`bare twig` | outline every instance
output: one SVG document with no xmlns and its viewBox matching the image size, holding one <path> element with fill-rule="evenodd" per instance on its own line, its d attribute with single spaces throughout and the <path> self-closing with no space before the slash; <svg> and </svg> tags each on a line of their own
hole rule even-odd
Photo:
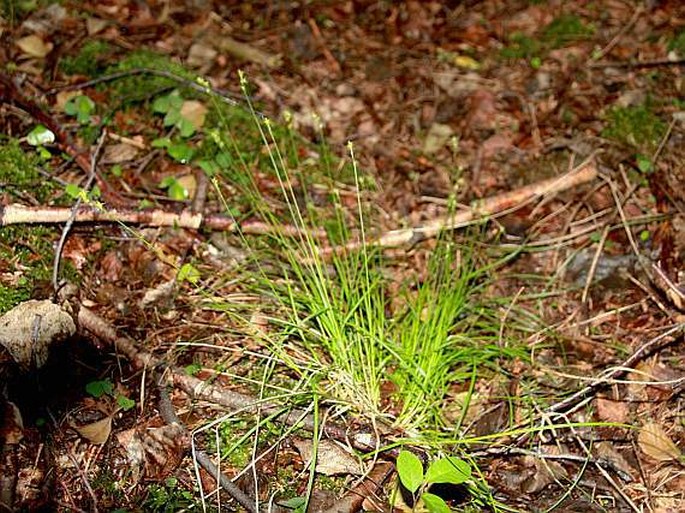
<svg viewBox="0 0 685 513">
<path fill-rule="evenodd" d="M 194 455 L 199 464 L 213 477 L 218 480 L 218 482 L 222 488 L 242 506 L 251 513 L 257 513 L 258 510 L 255 504 L 255 500 L 251 498 L 222 473 L 218 469 L 205 452 L 196 450 Z M 159 399 L 159 411 L 164 421 L 170 424 L 176 424 L 182 427 L 190 438 L 190 434 L 177 416 L 167 390 L 163 383 L 158 383 Z"/>
<path fill-rule="evenodd" d="M 192 229 L 206 228 L 211 230 L 235 232 L 241 231 L 247 234 L 277 234 L 287 236 L 300 235 L 301 231 L 294 227 L 285 225 L 277 226 L 267 223 L 255 221 L 250 221 L 243 223 L 237 223 L 233 217 L 215 214 L 210 216 L 185 210 L 179 213 L 171 212 L 160 209 L 138 211 L 130 209 L 116 208 L 109 208 L 101 210 L 92 206 L 81 206 L 75 210 L 74 223 L 119 223 L 160 227 L 168 226 Z M 68 222 L 72 215 L 72 209 L 63 207 L 34 207 L 18 204 L 0 205 L 0 227 L 16 224 L 56 224 Z M 325 236 L 325 230 L 315 230 L 309 234 L 317 238 Z"/>
<path fill-rule="evenodd" d="M 79 196 L 71 209 L 71 213 L 63 228 L 54 256 L 52 281 L 54 293 L 58 292 L 59 286 L 58 282 L 60 263 L 62 253 L 67 237 L 76 217 L 78 209 L 83 201 Z M 95 149 L 92 154 L 90 172 L 88 179 L 84 187 L 85 192 L 89 192 L 96 178 L 96 168 L 98 157 L 107 134 L 107 130 L 103 130 L 100 136 Z"/>
<path fill-rule="evenodd" d="M 595 179 L 598 173 L 592 156 L 572 171 L 562 176 L 546 180 L 492 197 L 472 202 L 469 209 L 430 221 L 422 226 L 390 231 L 375 240 L 367 241 L 367 244 L 378 247 L 387 248 L 414 244 L 423 240 L 434 237 L 444 230 L 450 230 L 469 225 L 487 218 L 500 215 L 520 208 L 537 198 L 572 188 Z M 322 256 L 358 249 L 364 245 L 359 241 L 354 241 L 344 246 L 325 248 L 320 251 Z"/>
<path fill-rule="evenodd" d="M 579 402 L 595 392 L 609 382 L 626 373 L 631 368 L 648 356 L 668 345 L 675 339 L 670 337 L 685 329 L 685 323 L 679 323 L 671 327 L 663 333 L 645 343 L 641 346 L 628 358 L 620 365 L 609 370 L 585 387 L 563 400 L 552 405 L 545 410 L 548 412 L 562 412 L 574 406 Z"/>
</svg>

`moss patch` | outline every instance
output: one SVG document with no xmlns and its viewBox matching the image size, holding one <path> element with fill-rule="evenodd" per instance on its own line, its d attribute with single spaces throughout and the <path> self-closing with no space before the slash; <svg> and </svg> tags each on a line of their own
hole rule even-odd
<svg viewBox="0 0 685 513">
<path fill-rule="evenodd" d="M 610 110 L 607 115 L 607 125 L 602 132 L 602 136 L 632 147 L 643 153 L 651 153 L 655 150 L 666 131 L 666 125 L 652 110 L 649 102 L 642 105 L 631 107 L 616 107 Z"/>
</svg>

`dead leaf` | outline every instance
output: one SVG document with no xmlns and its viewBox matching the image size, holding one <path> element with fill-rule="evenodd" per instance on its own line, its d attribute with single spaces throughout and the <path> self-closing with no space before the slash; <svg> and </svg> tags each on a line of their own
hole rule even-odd
<svg viewBox="0 0 685 513">
<path fill-rule="evenodd" d="M 145 429 L 135 428 L 117 434 L 117 440 L 125 448 L 133 472 L 137 479 L 144 472 L 146 477 L 153 480 L 163 480 L 177 468 L 184 456 L 190 441 L 182 426 L 178 424 L 170 424 L 159 427 Z"/>
<path fill-rule="evenodd" d="M 659 424 L 653 422 L 649 422 L 642 427 L 638 436 L 638 444 L 643 452 L 652 458 L 661 462 L 681 459 L 683 456 L 681 451 Z"/>
<path fill-rule="evenodd" d="M 194 174 L 186 174 L 177 178 L 178 185 L 179 183 L 187 193 L 189 198 L 191 199 L 195 197 L 197 190 L 197 180 Z"/>
<path fill-rule="evenodd" d="M 16 45 L 21 49 L 23 53 L 31 57 L 38 58 L 43 58 L 47 56 L 53 48 L 53 44 L 44 42 L 43 39 L 36 35 L 28 35 L 16 41 Z"/>
<path fill-rule="evenodd" d="M 200 68 L 209 65 L 213 63 L 218 54 L 217 50 L 201 43 L 194 43 L 189 49 L 186 61 L 187 65 L 194 68 Z"/>
<path fill-rule="evenodd" d="M 112 417 L 111 415 L 92 423 L 81 426 L 72 426 L 82 437 L 94 444 L 103 444 L 108 440 L 112 427 Z"/>
<path fill-rule="evenodd" d="M 103 30 L 109 25 L 109 21 L 98 18 L 92 17 L 86 18 L 86 27 L 88 35 L 91 36 L 99 33 Z"/>
<path fill-rule="evenodd" d="M 537 493 L 556 480 L 568 478 L 568 474 L 564 467 L 559 463 L 550 459 L 546 459 L 529 456 L 524 456 L 525 465 L 534 467 L 535 471 L 526 479 L 521 484 L 522 491 L 528 494 L 532 494 Z"/>
<path fill-rule="evenodd" d="M 433 123 L 429 129 L 429 130 L 423 145 L 423 152 L 427 155 L 433 154 L 445 146 L 445 145 L 454 132 L 452 128 L 448 125 L 437 123 Z"/>
<path fill-rule="evenodd" d="M 629 405 L 624 401 L 615 401 L 601 397 L 596 397 L 596 411 L 598 419 L 602 421 L 626 424 L 629 414 Z"/>
<path fill-rule="evenodd" d="M 139 302 L 139 309 L 145 309 L 154 306 L 165 308 L 171 308 L 178 283 L 176 279 L 172 277 L 172 279 L 162 283 L 155 287 L 147 290 Z"/>
<path fill-rule="evenodd" d="M 181 116 L 190 122 L 197 131 L 202 128 L 204 124 L 207 111 L 207 107 L 201 102 L 194 100 L 188 100 L 183 102 L 180 111 Z"/>
<path fill-rule="evenodd" d="M 352 455 L 340 445 L 332 440 L 324 439 L 319 442 L 317 450 L 317 459 L 315 471 L 326 476 L 347 474 L 360 475 L 363 473 L 361 466 L 357 458 Z M 299 452 L 306 466 L 311 461 L 313 449 L 313 444 L 311 440 L 294 439 L 293 443 Z"/>
<path fill-rule="evenodd" d="M 103 158 L 104 162 L 113 164 L 120 163 L 132 160 L 137 156 L 138 152 L 137 148 L 127 143 L 121 143 L 109 145 L 105 148 Z"/>
</svg>

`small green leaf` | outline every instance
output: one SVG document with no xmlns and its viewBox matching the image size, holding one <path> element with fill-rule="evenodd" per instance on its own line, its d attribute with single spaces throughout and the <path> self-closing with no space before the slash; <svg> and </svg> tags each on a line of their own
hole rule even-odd
<svg viewBox="0 0 685 513">
<path fill-rule="evenodd" d="M 183 281 L 187 281 L 193 284 L 197 283 L 200 278 L 200 272 L 191 264 L 187 263 L 182 265 L 177 275 L 177 281 L 181 282 Z"/>
<path fill-rule="evenodd" d="M 460 459 L 452 457 L 447 457 L 433 461 L 430 465 L 426 473 L 426 483 L 443 483 L 460 484 L 471 478 L 471 468 L 468 463 Z"/>
<path fill-rule="evenodd" d="M 191 160 L 194 153 L 194 149 L 188 145 L 183 143 L 175 143 L 168 147 L 167 150 L 170 157 L 179 162 L 184 164 Z"/>
<path fill-rule="evenodd" d="M 450 513 L 450 509 L 442 498 L 436 495 L 429 493 L 424 493 L 421 497 L 427 510 L 431 513 Z"/>
<path fill-rule="evenodd" d="M 411 492 L 412 494 L 416 492 L 423 482 L 424 476 L 423 469 L 423 465 L 420 459 L 411 452 L 403 450 L 400 453 L 397 458 L 396 464 L 397 470 L 400 480 L 405 488 Z"/>
<path fill-rule="evenodd" d="M 176 182 L 177 182 L 176 178 L 172 176 L 167 176 L 160 181 L 159 186 L 160 188 L 165 189 L 169 188 L 172 185 Z"/>
<path fill-rule="evenodd" d="M 120 395 L 117 396 L 117 403 L 120 408 L 125 411 L 127 411 L 135 407 L 135 401 L 126 397 L 126 396 L 120 394 Z"/>
<path fill-rule="evenodd" d="M 219 167 L 215 160 L 204 159 L 196 163 L 205 173 L 208 177 L 212 177 L 219 171 Z"/>
<path fill-rule="evenodd" d="M 531 67 L 534 69 L 538 69 L 541 67 L 542 63 L 542 62 L 541 58 L 536 56 L 536 57 L 531 58 L 530 63 Z"/>
<path fill-rule="evenodd" d="M 46 144 L 51 144 L 55 141 L 55 137 L 54 133 L 41 124 L 39 124 L 31 130 L 27 136 L 27 143 L 32 146 L 42 146 Z"/>
<path fill-rule="evenodd" d="M 120 164 L 116 164 L 112 166 L 111 171 L 113 175 L 114 176 L 118 178 L 122 177 L 123 175 L 123 170 Z"/>
<path fill-rule="evenodd" d="M 639 153 L 636 157 L 636 163 L 638 168 L 643 174 L 647 174 L 653 172 L 653 166 L 652 162 L 650 158 Z"/>
<path fill-rule="evenodd" d="M 159 138 L 154 140 L 151 142 L 151 146 L 155 148 L 167 148 L 172 145 L 172 141 L 167 137 L 162 137 L 164 138 Z"/>
<path fill-rule="evenodd" d="M 95 109 L 95 104 L 88 96 L 80 95 L 71 98 L 65 103 L 64 108 L 65 113 L 72 116 L 75 116 L 80 124 L 87 124 L 90 120 L 91 115 Z"/>
<path fill-rule="evenodd" d="M 88 383 L 85 388 L 87 393 L 95 398 L 99 398 L 105 395 L 113 395 L 114 387 L 110 380 L 96 380 Z"/>
<path fill-rule="evenodd" d="M 166 114 L 163 122 L 164 126 L 173 126 L 177 124 L 182 118 L 180 111 L 176 110 L 169 110 Z"/>
<path fill-rule="evenodd" d="M 202 368 L 202 367 L 199 363 L 195 362 L 195 363 L 190 364 L 185 367 L 185 373 L 190 376 L 194 376 L 198 374 Z"/>
<path fill-rule="evenodd" d="M 153 112 L 158 113 L 167 113 L 170 107 L 169 95 L 166 95 L 156 98 L 152 106 Z"/>
<path fill-rule="evenodd" d="M 167 189 L 167 193 L 170 199 L 177 201 L 181 201 L 185 200 L 189 197 L 189 193 L 187 189 L 181 185 L 178 181 L 174 181 L 174 183 Z"/>
<path fill-rule="evenodd" d="M 650 234 L 649 230 L 645 230 L 647 229 L 641 231 L 639 237 L 642 242 L 647 242 L 650 238 L 651 235 Z"/>
<path fill-rule="evenodd" d="M 195 133 L 196 129 L 192 122 L 185 118 L 181 117 L 177 124 L 176 124 L 180 131 L 180 135 L 185 138 L 191 137 Z"/>
<path fill-rule="evenodd" d="M 78 199 L 82 194 L 84 190 L 80 187 L 74 184 L 69 183 L 65 187 L 65 193 L 74 199 Z"/>
</svg>

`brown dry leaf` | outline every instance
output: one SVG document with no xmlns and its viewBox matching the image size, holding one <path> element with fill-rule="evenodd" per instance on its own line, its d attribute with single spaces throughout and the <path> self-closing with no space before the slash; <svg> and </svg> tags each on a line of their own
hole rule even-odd
<svg viewBox="0 0 685 513">
<path fill-rule="evenodd" d="M 638 436 L 638 444 L 643 452 L 657 461 L 668 461 L 681 459 L 683 456 L 681 451 L 659 424 L 653 422 L 649 422 L 642 427 Z"/>
<path fill-rule="evenodd" d="M 334 475 L 342 475 L 346 474 L 361 475 L 363 472 L 358 459 L 352 455 L 340 445 L 334 441 L 325 439 L 320 441 L 318 445 L 317 454 L 316 472 L 329 476 Z M 313 449 L 311 440 L 295 439 L 293 443 L 299 452 L 306 466 L 311 461 Z"/>
<path fill-rule="evenodd" d="M 537 493 L 556 480 L 568 478 L 568 474 L 562 465 L 555 461 L 551 460 L 547 460 L 531 456 L 524 456 L 524 464 L 529 467 L 534 467 L 535 471 L 526 479 L 521 484 L 522 491 L 528 494 L 532 494 Z"/>
<path fill-rule="evenodd" d="M 22 52 L 30 57 L 39 58 L 43 58 L 47 56 L 53 48 L 53 44 L 44 42 L 43 39 L 36 35 L 31 35 L 18 39 L 15 44 L 22 50 Z"/>
<path fill-rule="evenodd" d="M 92 423 L 81 426 L 72 426 L 79 434 L 81 436 L 94 444 L 104 444 L 108 439 L 112 429 L 112 415 Z"/>
<path fill-rule="evenodd" d="M 198 130 L 202 128 L 204 124 L 207 111 L 207 107 L 201 102 L 194 100 L 188 100 L 183 102 L 180 112 L 181 116 L 187 120 Z"/>
<path fill-rule="evenodd" d="M 86 19 L 86 27 L 88 35 L 91 36 L 99 33 L 105 29 L 109 25 L 109 21 L 94 17 L 90 17 Z"/>
<path fill-rule="evenodd" d="M 433 123 L 429 130 L 423 145 L 423 153 L 429 155 L 435 153 L 444 147 L 451 136 L 453 135 L 454 131 L 449 125 L 437 123 Z"/>
<path fill-rule="evenodd" d="M 187 174 L 182 176 L 177 179 L 178 184 L 181 185 L 188 195 L 187 197 L 191 199 L 195 197 L 197 190 L 197 180 L 194 174 Z"/>
<path fill-rule="evenodd" d="M 596 397 L 596 411 L 598 419 L 602 421 L 620 423 L 624 424 L 627 422 L 629 413 L 629 407 L 627 403 L 623 401 L 615 401 L 601 397 Z"/>
<path fill-rule="evenodd" d="M 132 160 L 137 156 L 139 150 L 134 146 L 124 142 L 110 145 L 109 145 L 104 149 L 103 161 L 107 163 L 120 163 Z"/>
<path fill-rule="evenodd" d="M 214 62 L 218 54 L 217 50 L 209 46 L 199 43 L 194 43 L 189 49 L 186 62 L 189 67 L 199 68 L 210 65 Z"/>
</svg>

